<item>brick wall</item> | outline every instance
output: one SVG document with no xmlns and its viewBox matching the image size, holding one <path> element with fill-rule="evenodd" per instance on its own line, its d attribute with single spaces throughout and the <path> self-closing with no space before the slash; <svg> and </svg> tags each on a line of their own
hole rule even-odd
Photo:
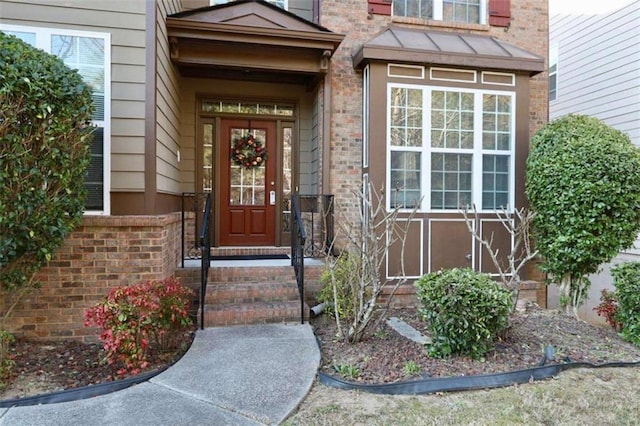
<svg viewBox="0 0 640 426">
<path fill-rule="evenodd" d="M 17 335 L 32 338 L 57 340 L 68 339 L 87 341 L 97 341 L 96 330 L 84 328 L 83 312 L 103 298 L 110 288 L 120 285 L 132 284 L 141 280 L 160 279 L 173 275 L 180 260 L 181 228 L 180 212 L 158 216 L 135 216 L 85 217 L 81 225 L 70 235 L 49 264 L 38 273 L 37 279 L 42 283 L 42 287 L 23 299 L 13 312 L 7 328 Z"/>
</svg>

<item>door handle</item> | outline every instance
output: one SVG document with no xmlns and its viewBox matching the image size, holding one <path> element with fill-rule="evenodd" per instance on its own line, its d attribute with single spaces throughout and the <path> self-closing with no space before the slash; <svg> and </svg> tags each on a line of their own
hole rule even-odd
<svg viewBox="0 0 640 426">
<path fill-rule="evenodd" d="M 276 193 L 273 189 L 271 192 L 270 190 L 270 205 L 275 205 L 276 203 Z"/>
<path fill-rule="evenodd" d="M 465 256 L 465 259 L 469 261 L 472 260 L 472 255 L 473 254 L 469 253 Z"/>
</svg>

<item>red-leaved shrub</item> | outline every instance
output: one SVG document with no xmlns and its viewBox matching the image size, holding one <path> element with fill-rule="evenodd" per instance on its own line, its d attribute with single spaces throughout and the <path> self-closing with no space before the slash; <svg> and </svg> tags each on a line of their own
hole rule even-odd
<svg viewBox="0 0 640 426">
<path fill-rule="evenodd" d="M 100 339 L 104 342 L 105 358 L 109 364 L 120 362 L 123 366 L 117 373 L 121 375 L 138 373 L 148 365 L 147 354 L 150 345 L 154 345 L 158 350 L 163 351 L 176 349 L 177 339 L 192 323 L 188 315 L 189 302 L 193 291 L 182 285 L 172 276 L 161 281 L 150 281 L 140 282 L 130 286 L 121 286 L 111 289 L 105 299 L 89 309 L 85 313 L 85 326 L 96 326 L 102 329 Z"/>
</svg>

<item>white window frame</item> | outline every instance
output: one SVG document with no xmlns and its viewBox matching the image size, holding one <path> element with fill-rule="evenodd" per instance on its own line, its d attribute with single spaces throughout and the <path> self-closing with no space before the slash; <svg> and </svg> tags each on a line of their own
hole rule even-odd
<svg viewBox="0 0 640 426">
<path fill-rule="evenodd" d="M 111 34 L 107 33 L 40 27 L 0 24 L 0 30 L 16 32 L 35 33 L 36 43 L 35 47 L 49 53 L 51 52 L 51 38 L 55 35 L 83 37 L 90 38 L 103 39 L 104 43 L 104 120 L 91 120 L 93 124 L 103 129 L 103 210 L 85 210 L 85 215 L 110 215 L 111 161 Z"/>
<path fill-rule="evenodd" d="M 432 20 L 443 21 L 444 0 L 432 0 L 433 4 L 433 15 Z M 488 0 L 480 0 L 480 10 L 479 23 L 476 24 L 485 25 L 488 23 L 487 18 Z M 409 16 L 403 16 L 401 17 L 424 19 L 428 18 L 424 18 Z M 469 24 L 475 24 L 477 23 L 472 23 L 466 22 Z M 457 23 L 465 23 L 461 21 Z M 415 1 L 420 1 L 418 0 L 412 0 Z M 448 20 L 444 22 L 449 22 Z M 392 10 L 393 12 L 393 5 Z"/>
<path fill-rule="evenodd" d="M 370 109 L 369 105 L 370 91 L 370 66 L 367 64 L 363 70 L 363 118 L 362 141 L 363 145 L 362 154 L 362 165 L 364 169 L 369 166 L 369 113 Z"/>
<path fill-rule="evenodd" d="M 554 101 L 558 99 L 558 87 L 559 89 L 558 80 L 558 72 L 559 52 L 559 48 L 557 43 L 553 43 L 549 49 L 549 101 Z M 552 88 L 551 79 L 553 75 L 555 78 L 555 83 Z M 555 65 L 555 69 L 551 70 Z M 553 97 L 551 96 L 553 92 Z"/>
<path fill-rule="evenodd" d="M 420 85 L 401 83 L 387 83 L 386 114 L 386 187 L 392 189 L 391 174 L 391 152 L 419 152 L 421 156 L 420 161 L 420 187 L 422 200 L 418 210 L 422 213 L 458 213 L 459 209 L 431 209 L 431 157 L 433 153 L 472 154 L 472 185 L 471 190 L 472 202 L 477 208 L 480 213 L 491 213 L 496 209 L 482 209 L 483 155 L 505 155 L 506 151 L 498 150 L 484 149 L 482 145 L 483 116 L 483 95 L 490 95 L 509 96 L 511 100 L 510 134 L 511 145 L 509 152 L 508 213 L 513 211 L 515 203 L 516 109 L 516 95 L 514 91 L 506 91 L 462 88 L 458 87 Z M 440 91 L 466 93 L 474 93 L 474 139 L 473 148 L 467 149 L 437 148 L 431 147 L 431 100 L 433 91 Z M 402 88 L 422 90 L 422 124 L 423 128 L 421 146 L 392 147 L 391 142 L 391 97 L 393 88 Z M 387 210 L 391 211 L 391 198 L 387 197 L 386 204 Z M 411 208 L 401 208 L 400 211 L 411 211 Z"/>
</svg>

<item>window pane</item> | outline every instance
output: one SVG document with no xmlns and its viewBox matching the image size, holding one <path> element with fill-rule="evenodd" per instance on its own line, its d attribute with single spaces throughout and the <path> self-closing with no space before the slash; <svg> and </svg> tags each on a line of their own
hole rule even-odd
<svg viewBox="0 0 640 426">
<path fill-rule="evenodd" d="M 2 30 L 5 34 L 13 35 L 20 39 L 26 43 L 32 46 L 36 46 L 36 35 L 37 34 L 28 32 L 14 31 Z"/>
<path fill-rule="evenodd" d="M 474 23 L 479 23 L 480 7 L 480 0 L 443 0 L 443 20 L 452 21 Z"/>
<path fill-rule="evenodd" d="M 483 155 L 483 180 L 482 209 L 498 209 L 502 207 L 507 207 L 509 196 L 509 181 L 510 177 L 509 168 L 509 160 L 510 156 L 506 155 L 496 156 L 498 155 Z"/>
<path fill-rule="evenodd" d="M 391 168 L 390 172 L 391 184 L 391 199 L 390 203 L 392 208 L 400 207 L 403 208 L 413 208 L 419 200 L 422 192 L 421 187 L 421 175 L 420 164 L 421 154 L 416 152 L 391 151 Z"/>
<path fill-rule="evenodd" d="M 90 144 L 90 162 L 85 179 L 85 186 L 87 189 L 87 197 L 85 203 L 86 210 L 104 210 L 104 204 L 103 196 L 104 188 L 104 129 L 97 127 L 92 134 L 93 138 Z"/>
<path fill-rule="evenodd" d="M 444 189 L 440 185 L 436 186 L 432 185 L 431 190 L 432 209 L 459 209 L 470 204 L 472 197 L 472 154 L 432 154 L 432 163 L 431 178 L 432 182 L 444 182 Z"/>
<path fill-rule="evenodd" d="M 509 96 L 483 94 L 483 149 L 492 150 L 507 150 L 511 149 L 512 128 L 511 124 L 512 118 L 511 106 L 512 98 Z"/>
<path fill-rule="evenodd" d="M 422 98 L 423 94 L 422 89 L 400 88 L 392 88 L 389 106 L 389 110 L 391 126 L 391 142 L 392 146 L 422 146 L 422 135 L 423 117 Z"/>
<path fill-rule="evenodd" d="M 472 109 L 468 111 L 465 108 L 473 105 L 473 93 L 433 91 L 432 95 L 431 110 L 431 123 L 432 127 L 431 138 L 431 147 L 443 147 L 453 149 L 458 149 L 460 148 L 469 149 L 473 148 L 473 137 L 474 113 Z"/>
<path fill-rule="evenodd" d="M 393 15 L 395 16 L 416 17 L 426 19 L 432 18 L 433 14 L 433 5 L 432 7 L 433 0 L 393 0 Z"/>
</svg>

